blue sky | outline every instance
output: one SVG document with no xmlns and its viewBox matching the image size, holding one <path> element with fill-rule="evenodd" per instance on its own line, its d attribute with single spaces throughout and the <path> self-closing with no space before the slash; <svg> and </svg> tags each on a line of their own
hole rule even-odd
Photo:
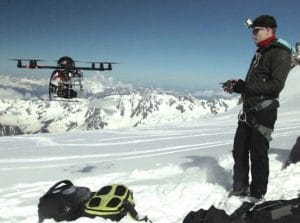
<svg viewBox="0 0 300 223">
<path fill-rule="evenodd" d="M 103 73 L 108 77 L 112 77 L 116 80 L 137 85 L 189 90 L 217 89 L 219 82 L 235 77 L 244 77 L 255 49 L 250 30 L 246 29 L 243 23 L 247 17 L 253 18 L 262 14 L 270 14 L 276 17 L 279 26 L 277 36 L 286 40 L 293 44 L 300 39 L 300 2 L 293 0 L 277 1 L 273 0 L 253 0 L 249 1 L 235 0 L 222 1 L 218 0 L 123 0 L 25 0 L 0 0 L 0 73 L 21 76 L 27 75 L 48 77 L 51 71 L 41 70 L 37 71 L 21 70 L 16 68 L 16 64 L 7 58 L 39 58 L 48 60 L 50 64 L 55 64 L 54 60 L 66 55 L 71 57 L 75 60 L 88 61 L 113 61 L 121 63 L 114 66 L 112 71 Z M 91 72 L 86 72 L 84 76 L 88 76 Z"/>
</svg>

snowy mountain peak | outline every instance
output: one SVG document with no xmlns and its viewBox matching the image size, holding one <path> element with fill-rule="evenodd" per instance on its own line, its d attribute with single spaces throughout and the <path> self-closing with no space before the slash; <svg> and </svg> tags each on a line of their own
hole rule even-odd
<svg viewBox="0 0 300 223">
<path fill-rule="evenodd" d="M 213 115 L 224 112 L 231 108 L 235 107 L 237 99 L 221 99 L 199 100 L 189 94 L 184 95 L 174 92 L 159 89 L 141 88 L 133 88 L 132 86 L 114 85 L 107 82 L 101 83 L 97 82 L 99 86 L 96 85 L 93 79 L 86 81 L 89 86 L 89 91 L 85 91 L 85 98 L 80 98 L 70 101 L 62 99 L 58 101 L 41 100 L 41 97 L 45 97 L 45 92 L 41 92 L 47 85 L 40 80 L 38 81 L 23 79 L 18 80 L 14 77 L 11 81 L 7 75 L 1 87 L 1 92 L 10 92 L 17 95 L 16 99 L 10 99 L 6 93 L 6 98 L 0 99 L 0 109 L 1 124 L 15 128 L 19 128 L 22 133 L 53 132 L 61 132 L 75 130 L 88 130 L 105 128 L 110 129 L 124 128 L 142 126 L 151 126 L 176 124 L 196 120 L 204 116 Z"/>
<path fill-rule="evenodd" d="M 109 129 L 114 129 L 145 126 L 146 127 L 168 125 L 176 125 L 194 121 L 205 117 L 214 115 L 225 112 L 237 105 L 237 98 L 225 99 L 221 98 L 209 99 L 198 99 L 189 94 L 179 94 L 178 92 L 147 88 L 134 88 L 133 86 L 116 83 L 112 79 L 107 79 L 102 76 L 95 76 L 85 80 L 86 90 L 82 98 L 71 101 L 61 99 L 57 101 L 42 100 L 42 98 L 47 98 L 47 80 L 40 79 L 40 80 L 25 78 L 20 79 L 15 77 L 1 76 L 2 82 L 0 86 L 0 91 L 2 99 L 0 101 L 0 119 L 1 117 L 0 134 L 3 135 L 45 132 L 60 132 L 80 130 Z M 285 87 L 280 96 L 281 103 L 295 103 L 298 99 L 300 92 L 298 87 L 300 84 L 300 67 L 298 65 L 290 71 Z"/>
</svg>

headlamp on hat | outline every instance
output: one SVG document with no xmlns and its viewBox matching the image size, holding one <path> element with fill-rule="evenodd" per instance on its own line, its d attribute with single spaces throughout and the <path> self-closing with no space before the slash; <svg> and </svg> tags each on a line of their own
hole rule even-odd
<svg viewBox="0 0 300 223">
<path fill-rule="evenodd" d="M 251 19 L 247 19 L 245 22 L 245 24 L 248 28 L 259 27 L 268 27 L 273 29 L 277 28 L 277 23 L 274 17 L 269 15 L 262 15 L 256 18 L 252 21 Z"/>
<path fill-rule="evenodd" d="M 245 23 L 244 23 L 247 28 L 251 28 L 253 23 L 251 19 L 249 18 L 245 20 Z"/>
</svg>

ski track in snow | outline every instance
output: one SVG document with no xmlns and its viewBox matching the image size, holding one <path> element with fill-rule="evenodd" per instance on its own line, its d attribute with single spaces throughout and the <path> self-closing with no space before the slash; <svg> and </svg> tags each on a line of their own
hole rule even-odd
<svg viewBox="0 0 300 223">
<path fill-rule="evenodd" d="M 121 152 L 116 154 L 109 154 L 111 153 L 105 154 L 92 155 L 70 156 L 58 157 L 48 158 L 26 159 L 14 159 L 4 160 L 0 159 L 0 164 L 17 163 L 32 163 L 50 161 L 68 160 L 79 159 L 83 159 L 109 157 L 122 157 L 117 159 L 119 159 L 146 158 L 144 157 L 158 156 L 173 153 L 184 152 L 192 150 L 196 150 L 206 148 L 214 147 L 222 145 L 227 145 L 231 144 L 231 140 L 229 141 L 221 141 L 213 143 L 194 144 L 188 145 L 171 147 L 159 148 L 152 148 L 141 151 L 128 152 L 124 153 Z M 109 159 L 112 160 L 116 160 L 114 159 Z"/>
<path fill-rule="evenodd" d="M 0 222 L 37 222 L 37 208 L 38 198 L 54 183 L 58 180 L 55 176 L 56 172 L 68 167 L 75 170 L 74 166 L 77 162 L 95 165 L 105 162 L 117 163 L 121 161 L 131 160 L 137 163 L 137 167 L 131 171 L 121 170 L 101 174 L 101 169 L 98 175 L 79 175 L 74 172 L 74 182 L 79 185 L 88 185 L 91 189 L 96 190 L 100 187 L 110 183 L 123 183 L 127 185 L 133 190 L 137 209 L 142 214 L 147 214 L 155 222 L 182 222 L 183 218 L 190 210 L 207 209 L 211 205 L 224 209 L 231 214 L 243 201 L 236 198 L 227 199 L 227 188 L 231 182 L 231 170 L 233 163 L 230 152 L 232 145 L 232 138 L 235 128 L 228 131 L 219 128 L 211 129 L 199 128 L 198 130 L 194 128 L 181 131 L 173 130 L 163 131 L 158 134 L 151 134 L 151 130 L 146 130 L 142 133 L 134 133 L 117 136 L 120 132 L 110 132 L 110 137 L 106 137 L 106 133 L 97 132 L 91 133 L 98 137 L 82 134 L 72 134 L 64 137 L 60 134 L 54 134 L 34 136 L 18 136 L 13 141 L 11 137 L 0 138 L 1 145 L 19 142 L 24 142 L 34 150 L 43 149 L 53 149 L 56 145 L 63 150 L 61 156 L 45 157 L 41 155 L 33 158 L 20 158 L 0 159 L 0 172 L 6 171 L 13 175 L 23 172 L 27 174 L 31 172 L 46 169 L 46 173 L 50 174 L 48 179 L 44 177 L 43 180 L 31 183 L 22 183 L 17 180 L 11 185 L 0 188 Z M 276 160 L 276 155 L 270 155 L 271 170 L 269 191 L 265 199 L 277 199 L 296 196 L 299 191 L 300 181 L 295 179 L 291 180 L 290 171 L 292 171 L 293 178 L 300 178 L 299 164 L 293 165 L 284 171 L 280 171 L 282 163 Z M 156 167 L 149 169 L 139 169 L 140 160 L 172 155 L 179 153 L 183 155 L 192 150 L 196 157 L 187 157 L 183 164 L 171 162 L 168 164 L 155 163 Z M 213 162 L 214 158 L 202 165 L 197 162 L 197 154 L 199 150 L 208 149 L 214 150 L 218 147 L 224 147 L 227 152 L 223 153 Z M 300 131 L 296 124 L 288 124 L 277 128 L 274 138 L 286 138 L 292 135 L 297 135 Z M 78 148 L 85 149 L 87 153 L 94 148 L 98 148 L 97 154 L 85 154 L 73 155 L 66 152 L 75 148 L 76 152 Z M 75 222 L 110 222 L 110 220 L 81 218 Z M 174 140 L 182 144 L 177 146 L 162 146 L 166 143 L 170 143 Z M 133 145 L 134 150 L 125 148 L 121 150 L 118 146 Z M 131 218 L 125 217 L 122 222 L 134 222 Z M 0 146 L 0 152 L 6 151 L 5 146 Z M 202 140 L 206 140 L 201 143 L 189 143 Z M 55 222 L 50 219 L 44 222 Z M 283 192 L 288 188 L 288 193 Z M 17 146 L 16 151 L 21 149 Z"/>
</svg>

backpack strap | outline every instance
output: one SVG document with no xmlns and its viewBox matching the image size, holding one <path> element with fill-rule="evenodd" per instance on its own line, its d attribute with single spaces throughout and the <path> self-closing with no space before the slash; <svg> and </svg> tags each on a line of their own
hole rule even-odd
<svg viewBox="0 0 300 223">
<path fill-rule="evenodd" d="M 126 213 L 128 210 L 128 212 L 133 219 L 137 221 L 143 221 L 151 223 L 153 222 L 146 216 L 139 216 L 139 215 L 135 208 L 133 203 L 129 202 L 129 200 L 128 200 L 131 195 L 132 198 L 132 191 L 129 190 L 127 195 L 126 196 L 122 205 L 120 208 L 120 210 L 124 209 Z"/>
<path fill-rule="evenodd" d="M 130 215 L 134 220 L 139 221 L 143 221 L 151 223 L 153 222 L 146 216 L 139 216 L 139 215 L 134 207 L 131 203 L 126 200 L 126 202 L 125 200 L 122 206 L 123 209 L 127 210 Z"/>
<path fill-rule="evenodd" d="M 278 40 L 277 38 L 277 43 L 278 43 L 287 48 L 291 51 L 291 53 L 295 54 L 296 53 L 296 49 L 287 41 L 283 39 L 279 38 Z"/>
<path fill-rule="evenodd" d="M 60 181 L 55 184 L 47 191 L 46 195 L 49 195 L 55 193 L 55 191 L 59 191 L 67 189 L 73 186 L 73 183 L 69 180 L 63 180 L 61 181 Z"/>
</svg>

